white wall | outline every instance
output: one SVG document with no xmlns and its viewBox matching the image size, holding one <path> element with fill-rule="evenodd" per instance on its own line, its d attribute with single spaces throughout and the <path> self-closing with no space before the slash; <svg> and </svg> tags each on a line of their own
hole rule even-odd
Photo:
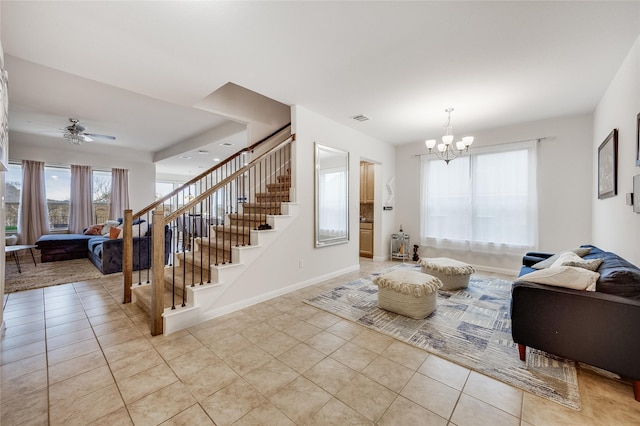
<svg viewBox="0 0 640 426">
<path fill-rule="evenodd" d="M 36 139 L 29 135 L 10 131 L 10 160 L 27 160 L 42 161 L 49 165 L 86 165 L 107 170 L 114 168 L 123 168 L 129 170 L 129 187 L 130 207 L 135 212 L 154 202 L 155 190 L 155 166 L 151 161 L 151 154 L 121 148 L 108 155 L 100 152 L 100 148 L 87 143 L 79 146 L 71 145 L 59 138 L 50 138 L 50 146 L 45 147 L 33 141 Z"/>
<path fill-rule="evenodd" d="M 5 172 L 0 170 L 0 223 L 5 224 Z M 5 255 L 0 262 L 0 295 L 4 297 L 5 269 Z M 3 319 L 4 299 L 2 299 L 2 306 L 0 306 L 0 338 L 4 333 L 4 323 Z M 4 252 L 5 244 L 5 233 L 4 226 L 0 226 L 0 246 Z M 0 69 L 3 69 L 4 65 L 4 54 L 1 39 L 0 41 Z M 0 5 L 0 17 L 1 15 L 1 3 Z M 10 149 L 7 145 L 5 149 Z"/>
<path fill-rule="evenodd" d="M 359 162 L 361 158 L 367 158 L 378 163 L 377 173 L 381 182 L 385 182 L 395 173 L 394 154 L 393 146 L 374 139 L 347 127 L 341 125 L 299 106 L 292 107 L 292 125 L 296 138 L 292 155 L 295 157 L 292 178 L 296 200 L 299 204 L 299 217 L 271 247 L 268 252 L 256 260 L 236 284 L 225 295 L 225 300 L 220 302 L 224 305 L 231 305 L 250 298 L 298 284 L 310 284 L 343 272 L 359 269 Z M 345 244 L 315 248 L 314 229 L 314 142 L 348 151 L 350 155 L 350 171 L 349 175 L 350 241 Z M 389 248 L 380 241 L 387 241 L 394 222 L 393 212 L 382 212 L 382 187 L 378 185 L 376 189 L 376 197 L 379 201 L 378 215 L 375 219 L 376 256 L 380 251 L 387 250 L 380 256 L 388 256 Z M 298 267 L 301 259 L 304 267 Z"/>
<path fill-rule="evenodd" d="M 636 118 L 640 110 L 640 37 L 635 43 L 595 110 L 594 117 L 592 150 L 595 152 L 606 137 L 614 128 L 618 128 L 618 196 L 600 200 L 596 196 L 592 196 L 593 218 L 593 243 L 605 250 L 613 251 L 635 264 L 640 265 L 640 215 L 632 212 L 632 207 L 626 205 L 626 193 L 633 193 L 633 176 L 640 173 L 640 168 L 635 166 L 636 152 Z M 592 193 L 596 194 L 597 186 L 597 156 L 595 156 L 592 164 L 593 176 L 592 183 L 593 189 Z"/>
<path fill-rule="evenodd" d="M 549 136 L 551 139 L 540 142 L 538 146 L 539 250 L 551 252 L 591 242 L 591 210 L 592 188 L 590 184 L 592 171 L 592 115 L 556 118 L 513 126 L 467 133 L 475 136 L 474 147 L 526 140 Z M 398 165 L 396 185 L 398 198 L 396 218 L 396 226 L 402 224 L 404 231 L 410 234 L 412 244 L 419 244 L 420 218 L 419 195 L 420 159 L 412 154 L 423 154 L 427 152 L 423 142 L 397 147 L 395 160 Z M 465 252 L 443 251 L 421 246 L 420 255 L 425 257 L 448 256 L 491 270 L 518 270 L 521 264 L 521 256 L 499 256 Z"/>
<path fill-rule="evenodd" d="M 195 107 L 247 124 L 248 145 L 252 144 L 264 138 L 285 125 L 289 123 L 291 115 L 290 107 L 265 96 L 233 83 L 229 82 L 216 90 L 198 103 Z"/>
</svg>

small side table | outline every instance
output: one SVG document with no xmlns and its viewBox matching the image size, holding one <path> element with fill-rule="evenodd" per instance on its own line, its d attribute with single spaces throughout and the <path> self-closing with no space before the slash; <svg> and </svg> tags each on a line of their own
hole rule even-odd
<svg viewBox="0 0 640 426">
<path fill-rule="evenodd" d="M 21 274 L 21 268 L 19 258 L 17 252 L 21 250 L 29 250 L 31 254 L 32 258 L 34 262 L 34 266 L 37 266 L 35 258 L 32 249 L 37 247 L 34 245 L 14 245 L 12 246 L 5 246 L 5 253 L 11 253 L 14 259 L 19 272 Z"/>
</svg>

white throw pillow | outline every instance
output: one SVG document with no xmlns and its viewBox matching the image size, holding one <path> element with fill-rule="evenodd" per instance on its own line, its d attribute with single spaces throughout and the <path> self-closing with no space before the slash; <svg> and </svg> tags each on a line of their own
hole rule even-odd
<svg viewBox="0 0 640 426">
<path fill-rule="evenodd" d="M 146 221 L 135 225 L 132 225 L 132 235 L 135 239 L 137 237 L 141 237 L 145 236 L 148 230 L 148 224 Z M 124 232 L 121 232 L 117 238 L 122 239 L 123 237 Z M 120 225 L 118 228 L 122 229 L 124 225 Z"/>
<path fill-rule="evenodd" d="M 572 266 L 584 268 L 595 272 L 603 261 L 603 258 L 591 259 L 583 259 L 575 253 L 571 252 L 566 252 L 561 254 L 557 260 L 553 263 L 551 267 L 566 266 Z"/>
<path fill-rule="evenodd" d="M 596 283 L 600 276 L 600 274 L 583 268 L 571 266 L 556 266 L 532 272 L 519 277 L 517 281 L 524 281 L 574 289 L 579 290 L 595 291 L 596 287 Z"/>
<path fill-rule="evenodd" d="M 111 226 L 112 227 L 117 227 L 121 224 L 116 220 L 109 220 L 105 222 L 104 221 L 104 226 L 102 229 L 101 234 L 104 236 L 108 236 L 110 231 Z"/>
<path fill-rule="evenodd" d="M 555 254 L 548 258 L 533 265 L 532 264 L 532 268 L 537 269 L 542 269 L 550 267 L 558 258 L 560 256 L 566 252 L 571 252 L 575 253 L 579 256 L 582 257 L 590 253 L 591 249 L 592 248 L 584 247 L 574 249 L 570 250 L 565 250 Z"/>
</svg>

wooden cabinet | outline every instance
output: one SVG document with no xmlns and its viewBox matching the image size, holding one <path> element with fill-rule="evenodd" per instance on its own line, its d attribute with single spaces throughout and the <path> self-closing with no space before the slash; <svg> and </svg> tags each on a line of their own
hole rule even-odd
<svg viewBox="0 0 640 426">
<path fill-rule="evenodd" d="M 359 241 L 360 247 L 360 256 L 372 258 L 373 256 L 373 223 L 360 223 L 360 237 Z"/>
<path fill-rule="evenodd" d="M 375 165 L 372 163 L 360 162 L 360 203 L 373 203 L 375 196 Z"/>
<path fill-rule="evenodd" d="M 365 164 L 367 163 L 361 162 L 360 163 L 360 203 L 364 203 L 365 195 L 365 187 L 366 171 Z"/>
</svg>

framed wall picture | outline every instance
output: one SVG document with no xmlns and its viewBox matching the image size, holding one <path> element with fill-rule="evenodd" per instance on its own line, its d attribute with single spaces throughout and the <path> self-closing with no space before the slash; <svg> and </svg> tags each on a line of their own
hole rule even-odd
<svg viewBox="0 0 640 426">
<path fill-rule="evenodd" d="M 640 166 L 640 114 L 639 112 L 637 116 L 636 127 L 636 166 Z"/>
<path fill-rule="evenodd" d="M 617 195 L 617 168 L 618 146 L 618 130 L 614 128 L 598 148 L 598 199 L 605 199 Z"/>
</svg>

